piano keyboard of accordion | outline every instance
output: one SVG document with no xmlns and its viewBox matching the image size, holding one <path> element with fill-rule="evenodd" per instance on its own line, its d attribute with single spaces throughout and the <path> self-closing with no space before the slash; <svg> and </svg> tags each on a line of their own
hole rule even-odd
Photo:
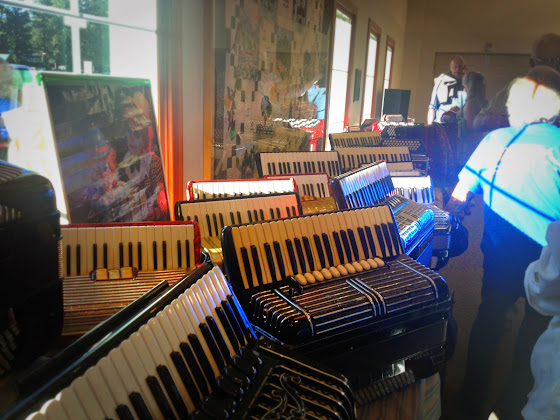
<svg viewBox="0 0 560 420">
<path fill-rule="evenodd" d="M 224 226 L 297 216 L 302 214 L 301 202 L 297 193 L 272 194 L 254 197 L 247 196 L 239 198 L 227 198 L 211 200 L 185 201 L 178 201 L 175 206 L 175 220 L 194 220 L 199 224 L 202 247 L 209 253 L 211 259 L 215 264 L 220 265 L 222 261 L 222 249 L 220 235 Z"/>
<path fill-rule="evenodd" d="M 151 222 L 153 223 L 96 224 L 62 225 L 61 257 L 60 262 L 63 276 L 64 314 L 63 335 L 83 334 L 164 280 L 172 284 L 184 277 L 188 272 L 201 263 L 200 235 L 198 225 L 194 222 Z"/>
<path fill-rule="evenodd" d="M 410 176 L 405 175 L 409 171 L 399 171 L 395 172 L 391 171 L 391 178 L 397 194 L 416 202 L 423 204 L 428 204 L 433 203 L 434 198 L 433 184 L 430 175 Z"/>
<path fill-rule="evenodd" d="M 379 132 L 367 131 L 369 132 L 355 132 L 333 133 L 329 134 L 330 141 L 332 150 L 338 150 L 339 148 L 377 146 L 381 143 L 382 139 Z"/>
<path fill-rule="evenodd" d="M 395 362 L 426 355 L 427 364 L 435 360 L 433 373 L 437 370 L 443 351 L 450 300 L 447 284 L 443 278 L 402 253 L 402 246 L 391 210 L 387 205 L 254 224 L 227 227 L 223 232 L 224 264 L 228 278 L 252 324 L 261 332 L 338 370 L 353 381 L 364 375 L 381 375 L 387 366 Z"/>
<path fill-rule="evenodd" d="M 330 176 L 336 176 L 342 173 L 339 162 L 339 154 L 335 151 L 319 151 L 313 152 L 265 152 L 257 153 L 256 159 L 259 176 L 262 177 L 269 175 L 303 174 L 322 173 L 326 173 Z"/>
<path fill-rule="evenodd" d="M 375 162 L 344 174 L 331 180 L 331 188 L 340 209 L 352 208 L 382 204 L 389 205 L 394 213 L 400 235 L 403 241 L 405 253 L 429 266 L 431 259 L 432 242 L 434 231 L 434 215 L 432 211 L 423 205 L 401 196 L 395 195 L 394 180 L 390 175 L 386 162 Z"/>
<path fill-rule="evenodd" d="M 287 176 L 294 180 L 297 187 L 297 191 L 300 195 L 300 197 L 304 195 L 307 196 L 318 197 L 322 198 L 331 196 L 330 189 L 329 177 L 327 173 L 315 173 L 313 174 L 297 174 L 275 175 L 265 175 L 266 179 L 279 180 L 283 179 Z"/>
<path fill-rule="evenodd" d="M 371 163 L 382 160 L 386 162 L 389 170 L 404 170 L 413 169 L 413 160 L 407 147 L 383 147 L 375 146 L 373 147 L 348 147 L 336 149 L 340 157 L 341 172 L 342 174 L 348 171 L 359 168 L 362 165 Z"/>
<path fill-rule="evenodd" d="M 45 386 L 20 402 L 7 415 L 6 419 L 55 419 L 59 420 L 85 418 L 155 419 L 266 418 L 286 419 L 294 416 L 317 419 L 353 419 L 355 415 L 353 396 L 346 379 L 339 374 L 324 370 L 262 339 L 258 340 L 220 270 L 216 267 L 195 282 L 188 277 L 163 294 L 130 321 L 111 333 Z"/>
<path fill-rule="evenodd" d="M 200 181 L 188 181 L 186 188 L 186 201 L 192 201 L 208 199 L 214 199 L 244 196 L 251 196 L 276 193 L 284 193 L 296 191 L 294 181 L 287 177 L 283 177 L 279 179 L 248 179 L 226 180 Z"/>
</svg>

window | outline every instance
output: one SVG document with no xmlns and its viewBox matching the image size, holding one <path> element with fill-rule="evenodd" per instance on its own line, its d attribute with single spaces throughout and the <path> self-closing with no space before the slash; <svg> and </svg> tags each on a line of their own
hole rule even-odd
<svg viewBox="0 0 560 420">
<path fill-rule="evenodd" d="M 334 39 L 331 81 L 329 96 L 328 126 L 327 133 L 335 133 L 343 131 L 347 118 L 347 100 L 351 45 L 353 22 L 354 16 L 343 7 L 339 5 L 336 12 L 336 18 L 334 32 Z"/>
<path fill-rule="evenodd" d="M 364 87 L 363 104 L 362 121 L 368 118 L 372 118 L 374 116 L 375 108 L 375 77 L 377 65 L 378 50 L 379 46 L 379 41 L 381 30 L 375 23 L 370 20 L 369 25 L 367 45 L 366 56 L 366 69 Z"/>
<path fill-rule="evenodd" d="M 387 40 L 386 56 L 385 67 L 383 87 L 383 92 L 391 87 L 391 82 L 392 64 L 394 52 L 395 44 L 394 40 L 392 40 L 388 35 Z M 384 101 L 384 94 L 383 99 Z"/>
<path fill-rule="evenodd" d="M 157 74 L 156 0 L 38 0 L 21 2 L 21 6 L 14 6 L 14 1 L 0 1 L 0 52 L 10 63 L 28 66 L 32 69 L 78 73 L 102 74 L 129 77 L 145 78 L 150 80 L 155 104 L 156 100 Z"/>
</svg>

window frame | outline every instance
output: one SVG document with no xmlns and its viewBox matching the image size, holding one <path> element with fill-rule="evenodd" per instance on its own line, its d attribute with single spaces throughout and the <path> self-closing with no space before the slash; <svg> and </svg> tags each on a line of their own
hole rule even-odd
<svg viewBox="0 0 560 420">
<path fill-rule="evenodd" d="M 329 115 L 330 117 L 330 104 L 332 93 L 332 78 L 334 55 L 334 43 L 336 28 L 336 17 L 337 11 L 339 11 L 350 18 L 351 24 L 351 28 L 349 52 L 348 72 L 347 79 L 345 107 L 343 122 L 343 129 L 348 125 L 349 117 L 349 110 L 351 102 L 351 88 L 353 85 L 353 81 L 352 69 L 354 64 L 353 52 L 355 41 L 357 9 L 344 1 L 336 0 L 334 7 L 332 22 L 333 31 L 332 29 L 331 43 L 332 47 L 330 53 L 329 65 L 328 92 L 328 100 L 326 110 L 325 135 L 331 134 L 328 128 L 330 124 Z"/>
<path fill-rule="evenodd" d="M 379 54 L 381 37 L 382 31 L 380 26 L 378 25 L 370 18 L 368 22 L 368 30 L 366 42 L 366 53 L 364 77 L 362 88 L 362 93 L 363 91 L 365 95 L 365 90 L 367 75 L 367 66 L 369 58 L 369 49 L 370 35 L 374 35 L 377 39 L 377 43 L 376 47 L 373 77 L 373 83 L 372 100 L 370 112 L 370 118 L 374 118 L 375 113 L 376 109 L 376 97 L 377 91 L 376 87 L 379 59 Z M 360 112 L 360 118 L 364 118 L 364 109 L 365 103 L 363 99 Z"/>
<path fill-rule="evenodd" d="M 387 58 L 389 50 L 390 47 L 391 49 L 391 60 L 389 66 L 389 74 L 387 90 L 391 88 L 392 78 L 392 71 L 395 52 L 395 41 L 388 34 L 387 36 L 387 40 L 386 47 L 384 77 L 383 79 L 385 83 L 385 79 L 387 66 Z"/>
</svg>

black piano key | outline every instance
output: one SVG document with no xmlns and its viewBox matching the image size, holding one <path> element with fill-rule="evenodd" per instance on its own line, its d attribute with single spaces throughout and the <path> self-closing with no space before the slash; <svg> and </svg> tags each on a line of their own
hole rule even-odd
<svg viewBox="0 0 560 420">
<path fill-rule="evenodd" d="M 301 162 L 297 162 L 298 168 L 298 173 L 302 173 L 302 171 Z"/>
<path fill-rule="evenodd" d="M 309 195 L 314 196 L 315 196 L 313 184 L 310 184 L 311 194 Z"/>
<path fill-rule="evenodd" d="M 363 251 L 366 259 L 370 258 L 370 254 L 368 249 L 368 245 L 363 228 L 362 227 L 358 227 L 358 232 L 362 246 Z"/>
<path fill-rule="evenodd" d="M 227 225 L 224 222 L 223 214 L 221 213 L 219 213 L 220 224 L 220 228 L 221 230 Z"/>
<path fill-rule="evenodd" d="M 244 375 L 252 380 L 256 377 L 257 373 L 257 369 L 246 359 L 236 354 L 233 358 L 233 366 L 240 370 Z"/>
<path fill-rule="evenodd" d="M 213 390 L 217 389 L 216 377 L 215 376 L 213 370 L 196 334 L 192 333 L 188 335 L 188 339 L 193 352 L 197 359 L 201 369 L 204 374 L 206 378 L 207 382 Z M 182 348 L 185 346 L 189 347 L 185 342 L 183 346 L 179 346 L 186 358 L 188 353 Z M 199 388 L 202 390 L 203 388 Z"/>
<path fill-rule="evenodd" d="M 138 264 L 138 270 L 142 270 L 143 261 L 142 260 L 142 246 L 141 242 L 138 242 L 137 245 Z"/>
<path fill-rule="evenodd" d="M 250 248 L 251 254 L 252 256 L 255 269 L 255 274 L 256 274 L 259 285 L 264 285 L 260 263 L 257 250 L 255 245 L 251 245 Z"/>
<path fill-rule="evenodd" d="M 303 273 L 307 272 L 307 268 L 303 251 L 301 243 L 299 238 L 295 238 L 294 240 L 297 252 L 297 254 L 299 258 L 300 265 L 302 269 L 302 273 Z"/>
<path fill-rule="evenodd" d="M 298 268 L 296 260 L 295 254 L 292 243 L 290 239 L 286 239 L 286 248 L 287 248 L 290 261 L 294 274 L 298 274 Z"/>
<path fill-rule="evenodd" d="M 245 276 L 246 274 L 248 284 L 251 285 L 253 284 L 252 274 L 250 264 L 248 253 L 246 248 L 245 247 L 241 247 L 240 251 L 241 251 L 242 258 L 245 270 Z"/>
<path fill-rule="evenodd" d="M 205 323 L 201 323 L 203 324 L 199 324 L 200 331 L 201 331 L 211 353 L 217 365 L 220 369 L 224 367 L 225 363 L 221 353 L 208 325 Z"/>
<path fill-rule="evenodd" d="M 179 352 L 173 351 L 170 356 L 177 371 L 194 405 L 198 405 L 201 401 L 201 397 L 196 386 L 194 381 L 187 367 L 183 358 Z"/>
<path fill-rule="evenodd" d="M 162 414 L 164 419 L 169 420 L 175 420 L 176 417 L 170 404 L 159 382 L 156 377 L 150 375 L 146 380 L 148 386 Z"/>
<path fill-rule="evenodd" d="M 226 300 L 221 300 L 221 308 L 223 312 L 228 319 L 230 325 L 234 332 L 238 342 L 240 346 L 244 346 L 244 334 L 239 322 L 243 320 L 238 319 L 234 311 L 226 297 Z"/>
<path fill-rule="evenodd" d="M 321 195 L 322 193 L 321 197 L 325 197 L 327 196 L 326 193 L 324 184 L 317 184 L 320 185 L 321 191 Z"/>
<path fill-rule="evenodd" d="M 117 415 L 120 420 L 133 420 L 135 419 L 130 410 L 127 406 L 123 404 L 119 404 L 116 409 L 116 411 Z"/>
<path fill-rule="evenodd" d="M 187 238 L 187 240 L 185 240 L 186 256 L 186 267 L 190 267 L 191 265 L 190 245 L 190 242 Z"/>
<path fill-rule="evenodd" d="M 68 245 L 66 247 L 66 274 L 68 277 L 71 273 L 71 247 L 72 246 Z"/>
<path fill-rule="evenodd" d="M 125 267 L 124 266 L 124 247 L 123 243 L 119 243 L 119 268 Z"/>
<path fill-rule="evenodd" d="M 334 265 L 334 260 L 331 246 L 330 241 L 327 234 L 326 233 L 322 233 L 323 242 L 324 244 L 327 257 L 329 263 L 329 267 L 335 266 Z"/>
<path fill-rule="evenodd" d="M 379 241 L 382 252 L 383 258 L 387 258 L 388 257 L 385 246 L 385 243 L 382 231 L 380 226 L 379 225 L 375 225 L 375 229 L 378 241 Z"/>
<path fill-rule="evenodd" d="M 177 240 L 177 255 L 178 267 L 182 267 L 182 258 L 181 241 L 179 240 Z"/>
<path fill-rule="evenodd" d="M 140 393 L 136 392 L 132 392 L 128 397 L 137 415 L 140 420 L 152 420 L 153 418 L 150 413 L 148 408 L 143 398 Z"/>
<path fill-rule="evenodd" d="M 291 209 L 292 209 L 292 213 L 294 217 L 298 215 L 297 214 L 295 206 L 292 206 Z"/>
<path fill-rule="evenodd" d="M 316 234 L 314 236 L 314 240 L 319 259 L 320 261 L 321 267 L 326 267 L 325 257 L 324 255 L 323 248 L 322 246 L 320 237 Z"/>
<path fill-rule="evenodd" d="M 242 224 L 242 220 L 240 211 L 238 211 L 236 212 L 237 216 L 237 224 Z"/>
<path fill-rule="evenodd" d="M 310 268 L 310 271 L 315 271 L 315 263 L 313 257 L 311 246 L 309 240 L 306 236 L 303 236 L 302 240 L 303 240 L 304 247 L 308 260 Z"/>
<path fill-rule="evenodd" d="M 268 168 L 268 173 L 270 174 L 274 173 L 272 171 L 271 163 L 270 162 L 267 164 Z"/>
<path fill-rule="evenodd" d="M 342 240 L 349 264 L 352 260 L 353 261 L 352 257 L 352 253 L 348 237 L 346 231 L 342 230 L 340 232 L 340 236 Z"/>
<path fill-rule="evenodd" d="M 284 263 L 281 250 L 280 245 L 277 241 L 273 241 L 273 246 L 275 251 L 276 257 L 279 267 L 280 274 L 282 279 L 286 278 L 285 266 Z"/>
<path fill-rule="evenodd" d="M 334 237 L 335 244 L 339 258 L 341 264 L 343 264 L 346 262 L 340 238 L 338 232 L 333 232 L 333 239 Z"/>
<path fill-rule="evenodd" d="M 210 391 L 204 376 L 191 347 L 185 342 L 181 342 L 179 346 L 184 358 L 188 363 L 192 376 L 193 381 L 195 382 L 202 395 L 202 396 L 209 395 Z"/>
<path fill-rule="evenodd" d="M 255 222 L 258 222 L 259 220 L 258 213 L 256 209 L 254 210 L 253 211 L 253 215 Z"/>
<path fill-rule="evenodd" d="M 236 353 L 238 352 L 243 342 L 239 342 L 237 337 L 228 317 L 226 312 L 223 308 L 218 306 L 215 309 L 219 319 L 229 340 L 231 345 Z"/>
<path fill-rule="evenodd" d="M 340 171 L 340 166 L 338 161 L 336 161 L 334 162 L 335 170 L 335 175 L 339 175 L 341 170 Z"/>
<path fill-rule="evenodd" d="M 276 270 L 274 261 L 270 245 L 266 242 L 264 245 L 266 257 L 267 259 L 269 272 L 273 281 L 279 281 L 282 279 L 277 279 L 276 276 Z"/>
<path fill-rule="evenodd" d="M 274 219 L 275 218 L 273 209 L 271 207 L 269 210 L 271 217 L 271 219 Z"/>
<path fill-rule="evenodd" d="M 206 224 L 208 229 L 208 232 L 206 232 L 207 236 L 214 236 L 212 233 L 212 226 L 209 213 L 205 215 L 206 220 Z"/>
<path fill-rule="evenodd" d="M 108 267 L 108 254 L 107 256 L 108 250 L 107 245 L 105 242 L 103 245 L 103 268 L 107 269 Z"/>
<path fill-rule="evenodd" d="M 158 270 L 157 251 L 157 242 L 155 241 L 154 240 L 152 244 L 153 252 L 153 264 L 154 270 Z"/>
<path fill-rule="evenodd" d="M 329 162 L 328 160 L 327 164 L 328 170 L 328 174 L 331 175 L 332 175 L 333 171 L 333 168 L 330 160 Z"/>
<path fill-rule="evenodd" d="M 307 161 L 305 161 L 303 162 L 304 166 L 304 173 L 308 173 L 310 172 L 308 168 L 308 164 Z"/>
<path fill-rule="evenodd" d="M 247 210 L 247 212 L 249 223 L 253 223 L 253 220 L 252 215 L 250 210 Z"/>
<path fill-rule="evenodd" d="M 394 255 L 396 252 L 393 247 L 393 243 L 394 239 L 389 232 L 389 231 L 388 227 L 386 223 L 382 223 L 382 230 L 385 236 L 388 249 L 389 255 L 390 256 Z"/>
<path fill-rule="evenodd" d="M 288 168 L 287 173 L 289 173 L 287 174 L 292 173 L 290 162 L 287 162 L 287 170 Z"/>
<path fill-rule="evenodd" d="M 292 217 L 289 206 L 286 206 L 286 213 L 288 218 Z"/>
<path fill-rule="evenodd" d="M 76 248 L 76 262 L 77 274 L 80 275 L 81 273 L 81 246 L 78 244 Z"/>
<path fill-rule="evenodd" d="M 188 411 L 176 385 L 167 367 L 163 365 L 158 365 L 156 369 L 171 402 L 176 411 L 180 418 L 188 418 Z"/>
<path fill-rule="evenodd" d="M 96 270 L 98 268 L 97 263 L 97 244 L 93 244 L 93 270 Z"/>
<path fill-rule="evenodd" d="M 213 218 L 215 236 L 219 235 L 220 229 L 218 225 L 218 223 L 217 218 L 215 213 L 212 214 L 212 220 Z"/>
<path fill-rule="evenodd" d="M 265 220 L 265 217 L 263 209 L 259 209 L 260 216 L 260 220 L 263 221 Z"/>
<path fill-rule="evenodd" d="M 163 269 L 166 270 L 167 268 L 167 249 L 166 242 L 165 239 L 162 243 L 162 253 L 163 265 Z"/>
<path fill-rule="evenodd" d="M 350 242 L 354 256 L 354 261 L 359 261 L 360 259 L 359 255 L 358 246 L 354 232 L 352 229 L 348 229 L 348 233 Z"/>
<path fill-rule="evenodd" d="M 254 337 L 251 331 L 247 326 L 249 323 L 244 312 L 239 305 L 239 303 L 233 295 L 227 295 L 227 299 L 237 321 L 243 332 L 243 334 L 247 342 L 251 342 L 254 341 Z"/>
<path fill-rule="evenodd" d="M 219 349 L 226 364 L 231 363 L 231 356 L 229 350 L 221 333 L 215 319 L 211 316 L 206 316 L 206 323 L 210 329 L 214 337 L 214 339 Z"/>
<path fill-rule="evenodd" d="M 233 225 L 236 224 L 235 219 L 233 212 L 230 212 L 230 221 L 232 222 L 229 222 Z"/>
<path fill-rule="evenodd" d="M 130 241 L 128 244 L 128 248 L 129 264 L 128 266 L 131 267 L 133 267 L 133 245 Z M 137 266 L 136 268 L 138 268 Z"/>
<path fill-rule="evenodd" d="M 376 256 L 376 250 L 372 232 L 370 226 L 366 226 L 365 229 L 368 242 L 370 248 L 372 252 L 372 258 Z"/>
<path fill-rule="evenodd" d="M 276 214 L 278 219 L 282 218 L 281 217 L 280 209 L 277 207 L 276 208 Z"/>
</svg>

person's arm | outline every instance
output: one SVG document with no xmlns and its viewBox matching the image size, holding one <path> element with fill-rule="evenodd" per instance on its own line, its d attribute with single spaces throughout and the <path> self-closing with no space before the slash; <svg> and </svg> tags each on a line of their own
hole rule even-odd
<svg viewBox="0 0 560 420">
<path fill-rule="evenodd" d="M 500 128 L 509 126 L 509 122 L 507 113 L 485 114 L 479 113 L 473 120 L 472 129 L 479 131 L 491 131 Z"/>
<path fill-rule="evenodd" d="M 548 227 L 546 235 L 547 244 L 541 252 L 540 258 L 536 261 L 530 264 L 525 273 L 524 284 L 528 302 L 532 307 L 540 313 L 547 316 L 559 315 L 560 309 L 560 221 L 556 221 L 551 223 Z"/>
<path fill-rule="evenodd" d="M 436 110 L 432 108 L 430 108 L 428 109 L 427 120 L 427 125 L 433 124 L 434 120 L 435 120 Z"/>
</svg>

